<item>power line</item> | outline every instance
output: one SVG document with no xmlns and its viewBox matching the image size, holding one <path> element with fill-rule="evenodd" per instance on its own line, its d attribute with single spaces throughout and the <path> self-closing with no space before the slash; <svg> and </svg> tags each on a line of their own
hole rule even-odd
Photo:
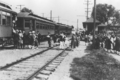
<svg viewBox="0 0 120 80">
<path fill-rule="evenodd" d="M 60 21 L 60 17 L 59 16 L 57 17 L 52 17 L 54 21 L 55 18 L 59 19 L 58 20 L 58 24 Z"/>
<path fill-rule="evenodd" d="M 25 5 L 16 5 L 19 6 L 20 12 L 22 8 L 22 6 L 23 6 Z"/>
</svg>

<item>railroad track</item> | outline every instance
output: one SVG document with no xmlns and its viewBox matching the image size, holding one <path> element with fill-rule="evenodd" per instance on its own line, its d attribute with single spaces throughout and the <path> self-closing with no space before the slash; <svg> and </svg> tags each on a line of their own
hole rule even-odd
<svg viewBox="0 0 120 80">
<path fill-rule="evenodd" d="M 42 51 L 37 53 L 24 58 L 21 58 L 21 59 L 11 63 L 4 66 L 0 67 L 0 70 L 3 70 L 17 64 L 21 62 L 31 58 L 37 55 L 39 55 L 45 52 L 46 51 L 47 51 L 55 47 L 55 46 L 48 48 Z"/>
<path fill-rule="evenodd" d="M 48 71 L 47 70 L 48 70 L 52 71 L 50 73 L 58 66 L 60 62 L 64 59 L 62 55 L 62 57 L 58 57 L 59 56 L 65 52 L 66 50 L 67 49 L 62 50 L 48 49 L 47 50 L 43 50 L 45 51 L 41 52 L 45 54 L 38 53 L 27 58 L 23 60 L 17 62 L 10 65 L 8 65 L 5 67 L 1 68 L 0 73 L 0 80 L 31 80 L 36 79 L 39 77 L 36 75 L 41 75 L 37 73 L 39 73 L 39 72 L 43 71 L 43 74 L 46 72 L 50 72 Z M 51 64 L 49 63 L 53 64 L 55 65 L 56 63 L 56 66 L 52 66 L 52 65 L 48 67 L 47 65 Z M 55 60 L 55 58 L 58 62 L 52 63 L 51 62 Z M 59 59 L 57 60 L 56 58 L 57 58 Z M 49 69 L 52 68 L 52 70 Z M 46 71 L 45 70 L 43 69 L 46 69 Z"/>
<path fill-rule="evenodd" d="M 59 66 L 62 61 L 63 59 L 64 61 L 65 56 L 69 53 L 64 52 L 68 49 L 67 48 L 65 49 L 59 54 L 52 59 L 41 68 L 36 71 L 36 72 L 29 76 L 26 80 L 47 80 L 48 79 L 50 74 L 55 71 L 55 69 Z"/>
</svg>

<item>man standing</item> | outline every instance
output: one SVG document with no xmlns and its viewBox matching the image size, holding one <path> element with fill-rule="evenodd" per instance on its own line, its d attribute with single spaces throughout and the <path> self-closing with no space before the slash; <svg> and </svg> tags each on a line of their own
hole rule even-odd
<svg viewBox="0 0 120 80">
<path fill-rule="evenodd" d="M 48 44 L 50 48 L 51 46 L 51 38 L 50 33 L 48 33 L 47 38 Z"/>
<path fill-rule="evenodd" d="M 38 34 L 38 42 L 40 46 L 41 36 L 40 31 Z"/>
</svg>

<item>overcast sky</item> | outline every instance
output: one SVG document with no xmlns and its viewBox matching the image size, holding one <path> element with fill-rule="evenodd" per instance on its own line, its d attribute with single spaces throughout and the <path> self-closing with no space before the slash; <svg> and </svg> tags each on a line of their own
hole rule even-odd
<svg viewBox="0 0 120 80">
<path fill-rule="evenodd" d="M 86 6 L 85 4 L 87 0 L 1 0 L 3 1 L 11 5 L 12 5 L 12 9 L 16 11 L 17 12 L 19 12 L 20 9 L 17 9 L 20 8 L 16 5 L 25 5 L 21 7 L 26 7 L 30 9 L 36 14 L 40 16 L 43 16 L 43 12 L 44 13 L 44 17 L 45 17 L 49 18 L 50 16 L 50 12 L 52 9 L 52 16 L 54 17 L 58 17 L 59 15 L 60 19 L 59 19 L 61 23 L 72 25 L 75 27 L 77 26 L 77 19 L 79 19 L 79 23 L 78 25 L 80 29 L 82 26 L 82 22 L 86 21 Z M 97 0 L 97 4 L 99 3 L 103 3 L 112 4 L 115 8 L 120 10 L 119 4 L 120 6 L 120 0 Z M 93 1 L 95 0 L 89 0 L 91 4 L 90 6 L 89 4 L 89 6 L 90 9 L 88 10 L 92 11 L 93 5 L 94 4 Z M 56 18 L 53 19 L 56 21 L 58 21 L 58 19 Z M 89 17 L 91 14 L 91 12 L 89 12 Z M 17 6 L 18 8 L 16 9 Z"/>
</svg>

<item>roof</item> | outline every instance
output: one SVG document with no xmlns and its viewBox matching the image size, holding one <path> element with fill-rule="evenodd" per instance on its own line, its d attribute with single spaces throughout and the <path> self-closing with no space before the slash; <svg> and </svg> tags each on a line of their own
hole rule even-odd
<svg viewBox="0 0 120 80">
<path fill-rule="evenodd" d="M 74 27 L 71 25 L 69 25 L 61 23 L 57 23 L 58 26 L 64 28 L 72 29 Z"/>
<path fill-rule="evenodd" d="M 103 27 L 108 26 L 102 23 L 97 26 L 99 27 Z"/>
<path fill-rule="evenodd" d="M 0 5 L 10 9 L 12 8 L 8 5 L 11 5 L 7 3 L 0 0 Z"/>
<path fill-rule="evenodd" d="M 23 13 L 18 13 L 17 17 L 31 17 L 29 15 L 30 13 L 25 12 Z"/>
<path fill-rule="evenodd" d="M 88 21 L 82 22 L 85 23 L 93 23 L 94 21 L 94 19 L 92 17 L 87 20 Z M 94 22 L 99 23 L 101 23 L 97 20 Z"/>
<path fill-rule="evenodd" d="M 12 10 L 10 6 L 6 3 L 0 1 L 0 10 L 12 13 L 17 14 L 16 12 Z"/>
<path fill-rule="evenodd" d="M 18 13 L 17 17 L 20 18 L 20 17 L 23 18 L 28 18 L 40 20 L 46 22 L 50 23 L 55 24 L 52 20 L 47 19 L 34 14 L 25 12 L 21 12 L 19 13 Z"/>
</svg>

